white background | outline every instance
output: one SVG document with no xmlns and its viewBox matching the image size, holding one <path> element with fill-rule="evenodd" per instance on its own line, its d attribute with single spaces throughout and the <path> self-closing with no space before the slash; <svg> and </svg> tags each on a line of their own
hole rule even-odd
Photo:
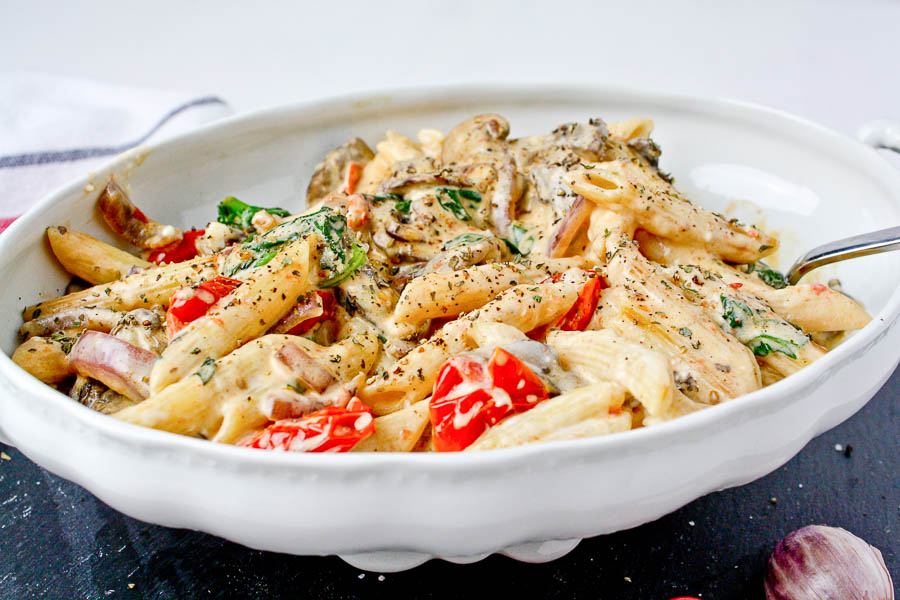
<svg viewBox="0 0 900 600">
<path fill-rule="evenodd" d="M 238 112 L 276 104 L 385 87 L 461 82 L 582 82 L 652 87 L 670 91 L 745 99 L 793 112 L 851 134 L 866 120 L 886 116 L 900 117 L 900 1 L 781 1 L 563 2 L 556 0 L 514 3 L 353 1 L 228 3 L 224 0 L 196 2 L 161 0 L 140 3 L 117 0 L 48 3 L 0 1 L 0 6 L 0 70 L 25 69 L 152 87 L 218 94 Z"/>
</svg>

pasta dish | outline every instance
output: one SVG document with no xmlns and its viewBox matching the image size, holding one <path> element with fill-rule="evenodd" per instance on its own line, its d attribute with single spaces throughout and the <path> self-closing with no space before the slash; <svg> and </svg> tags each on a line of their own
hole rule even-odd
<svg viewBox="0 0 900 600">
<path fill-rule="evenodd" d="M 776 238 L 757 228 L 706 210 L 684 197 L 659 165 L 660 148 L 650 137 L 652 121 L 566 123 L 547 134 L 512 139 L 506 119 L 485 113 L 458 124 L 448 134 L 424 128 L 415 140 L 391 131 L 372 148 L 356 137 L 327 154 L 312 174 L 304 202 L 289 208 L 270 207 L 265 199 L 227 197 L 219 203 L 216 218 L 201 229 L 183 230 L 151 219 L 133 203 L 124 183 L 110 177 L 95 202 L 105 224 L 135 251 L 129 252 L 63 226 L 47 228 L 48 245 L 72 279 L 64 295 L 25 308 L 14 361 L 29 373 L 86 406 L 122 421 L 207 440 L 259 449 L 302 452 L 381 451 L 471 451 L 605 435 L 658 424 L 746 394 L 788 376 L 823 356 L 848 331 L 863 328 L 871 319 L 863 308 L 840 291 L 839 282 L 791 285 L 763 260 L 778 248 Z"/>
</svg>

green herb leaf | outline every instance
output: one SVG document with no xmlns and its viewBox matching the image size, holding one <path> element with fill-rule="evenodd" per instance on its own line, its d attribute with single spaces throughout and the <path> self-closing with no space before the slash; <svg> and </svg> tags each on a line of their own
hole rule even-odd
<svg viewBox="0 0 900 600">
<path fill-rule="evenodd" d="M 758 262 L 755 266 L 755 270 L 759 278 L 768 285 L 776 289 L 782 289 L 788 286 L 788 282 L 783 274 L 762 262 Z"/>
<path fill-rule="evenodd" d="M 364 194 L 364 197 L 371 202 L 376 203 L 389 201 L 393 201 L 395 203 L 394 210 L 403 214 L 408 214 L 410 211 L 411 201 L 405 200 L 399 195 L 394 193 L 383 195 L 374 195 Z"/>
<path fill-rule="evenodd" d="M 357 270 L 365 264 L 367 259 L 367 255 L 364 248 L 354 242 L 351 257 L 344 268 L 336 274 L 330 278 L 319 282 L 319 288 L 325 288 L 334 287 L 351 276 Z"/>
<path fill-rule="evenodd" d="M 447 250 L 458 246 L 467 245 L 484 240 L 488 237 L 482 234 L 466 233 L 458 236 L 444 243 L 441 250 Z"/>
<path fill-rule="evenodd" d="M 61 348 L 65 354 L 69 353 L 75 341 L 75 338 L 67 336 L 64 332 L 58 331 L 51 334 L 50 339 L 57 342 L 61 344 Z"/>
<path fill-rule="evenodd" d="M 765 334 L 761 334 L 753 338 L 747 342 L 747 346 L 752 350 L 755 355 L 762 357 L 766 356 L 773 352 L 779 352 L 793 359 L 797 358 L 796 351 L 799 346 L 793 342 Z"/>
<path fill-rule="evenodd" d="M 532 249 L 535 242 L 534 236 L 528 232 L 528 230 L 518 225 L 513 225 L 511 231 L 513 240 L 502 238 L 512 253 L 527 256 Z"/>
<path fill-rule="evenodd" d="M 357 244 L 344 216 L 326 206 L 314 212 L 295 218 L 276 227 L 244 243 L 226 259 L 226 264 L 221 271 L 225 276 L 232 277 L 246 269 L 264 266 L 273 259 L 284 246 L 315 231 L 321 235 L 326 244 L 319 266 L 323 270 L 337 272 L 319 285 L 327 287 L 334 285 L 347 278 L 366 261 L 366 250 Z"/>
<path fill-rule="evenodd" d="M 680 335 L 690 338 L 692 337 L 692 330 L 686 327 L 681 327 L 678 331 Z"/>
<path fill-rule="evenodd" d="M 286 386 L 299 394 L 303 394 L 308 389 L 298 382 L 296 383 L 288 383 Z"/>
<path fill-rule="evenodd" d="M 732 328 L 737 329 L 743 326 L 745 319 L 752 319 L 753 314 L 749 307 L 744 304 L 725 295 L 720 295 L 720 299 L 723 309 L 723 316 Z"/>
<path fill-rule="evenodd" d="M 453 188 L 439 187 L 437 189 L 439 194 L 438 199 L 440 206 L 452 213 L 458 219 L 462 221 L 469 221 L 472 219 L 459 199 L 460 197 L 479 202 L 481 201 L 481 196 L 474 191 Z"/>
<path fill-rule="evenodd" d="M 228 197 L 218 204 L 218 222 L 244 230 L 248 230 L 253 228 L 251 222 L 254 215 L 259 211 L 264 210 L 270 214 L 280 217 L 286 217 L 290 214 L 287 210 L 275 207 L 270 208 L 266 208 L 249 205 L 234 197 Z"/>
<path fill-rule="evenodd" d="M 199 376 L 203 384 L 206 385 L 213 376 L 217 367 L 215 361 L 212 357 L 207 357 L 201 365 L 199 369 L 195 374 Z"/>
</svg>

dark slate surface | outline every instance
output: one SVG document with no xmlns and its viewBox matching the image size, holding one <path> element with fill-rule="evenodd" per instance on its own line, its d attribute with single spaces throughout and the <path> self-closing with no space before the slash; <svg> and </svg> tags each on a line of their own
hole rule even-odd
<svg viewBox="0 0 900 600">
<path fill-rule="evenodd" d="M 50 474 L 9 447 L 0 446 L 8 459 L 0 460 L 0 598 L 380 598 L 458 598 L 489 593 L 499 598 L 567 598 L 664 599 L 685 594 L 712 599 L 762 599 L 762 574 L 771 547 L 785 533 L 808 524 L 821 523 L 845 527 L 881 549 L 893 578 L 900 583 L 900 420 L 897 409 L 900 386 L 900 369 L 872 401 L 849 421 L 816 439 L 783 468 L 749 485 L 711 494 L 659 520 L 631 530 L 583 541 L 572 553 L 552 563 L 528 566 L 497 555 L 466 567 L 435 560 L 408 572 L 392 574 L 364 573 L 335 558 L 303 558 L 256 551 L 204 534 L 149 525 L 120 515 L 77 486 Z M 835 444 L 854 447 L 850 457 L 835 450 Z"/>
</svg>

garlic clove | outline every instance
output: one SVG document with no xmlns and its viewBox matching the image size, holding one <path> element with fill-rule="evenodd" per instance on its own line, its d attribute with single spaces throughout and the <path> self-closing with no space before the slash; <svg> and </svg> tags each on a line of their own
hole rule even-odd
<svg viewBox="0 0 900 600">
<path fill-rule="evenodd" d="M 789 534 L 777 544 L 769 559 L 765 579 L 766 600 L 894 600 L 893 583 L 880 551 L 853 534 L 841 528 L 814 525 L 802 528 Z"/>
</svg>

